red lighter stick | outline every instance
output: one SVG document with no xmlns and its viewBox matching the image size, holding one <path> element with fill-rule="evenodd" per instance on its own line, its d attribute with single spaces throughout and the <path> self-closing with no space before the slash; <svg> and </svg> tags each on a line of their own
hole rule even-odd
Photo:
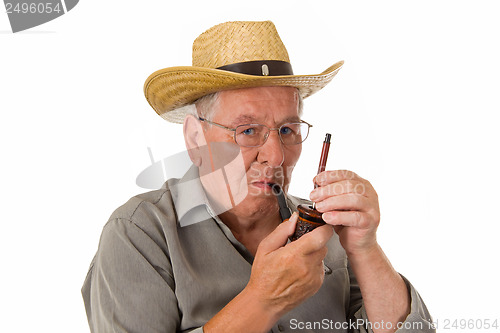
<svg viewBox="0 0 500 333">
<path fill-rule="evenodd" d="M 330 145 L 331 134 L 327 133 L 324 140 L 318 170 L 317 174 L 321 173 L 321 172 L 325 171 L 328 156 Z M 319 187 L 318 186 L 315 182 L 314 188 L 315 188 Z"/>
<path fill-rule="evenodd" d="M 321 172 L 325 171 L 328 156 L 330 145 L 331 134 L 327 133 L 324 140 L 321 155 L 317 174 L 321 173 Z M 315 188 L 320 187 L 315 182 L 314 187 Z M 315 209 L 315 202 L 313 202 L 312 208 Z"/>
</svg>

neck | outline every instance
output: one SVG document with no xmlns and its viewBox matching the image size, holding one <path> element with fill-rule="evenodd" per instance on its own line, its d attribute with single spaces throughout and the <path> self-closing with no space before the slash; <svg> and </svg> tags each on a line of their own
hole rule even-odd
<svg viewBox="0 0 500 333">
<path fill-rule="evenodd" d="M 254 256 L 261 241 L 271 233 L 281 222 L 279 214 L 277 210 L 264 209 L 252 212 L 251 216 L 247 216 L 238 212 L 236 206 L 235 208 L 219 215 L 220 219 L 229 227 L 235 238 L 247 248 L 250 253 Z"/>
<path fill-rule="evenodd" d="M 224 212 L 217 215 L 227 227 L 228 226 L 235 238 L 246 247 L 254 257 L 257 249 L 261 241 L 275 229 L 281 222 L 277 198 L 272 194 L 264 195 L 248 192 L 243 200 L 232 199 L 239 203 L 233 207 L 234 202 L 224 199 L 224 195 L 220 193 L 223 189 L 218 188 L 209 182 L 204 182 L 203 176 L 201 180 L 204 187 L 208 199 L 211 205 L 218 212 Z M 232 192 L 228 195 L 232 198 Z M 212 195 L 215 193 L 219 193 L 219 195 Z"/>
</svg>

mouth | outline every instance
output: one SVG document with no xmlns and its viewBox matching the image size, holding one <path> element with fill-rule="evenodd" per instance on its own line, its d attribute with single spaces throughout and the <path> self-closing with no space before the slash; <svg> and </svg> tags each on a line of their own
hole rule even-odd
<svg viewBox="0 0 500 333">
<path fill-rule="evenodd" d="M 251 185 L 258 188 L 266 190 L 272 190 L 273 188 L 273 186 L 277 185 L 277 183 L 272 181 L 263 180 L 259 180 L 259 181 L 252 182 Z"/>
</svg>

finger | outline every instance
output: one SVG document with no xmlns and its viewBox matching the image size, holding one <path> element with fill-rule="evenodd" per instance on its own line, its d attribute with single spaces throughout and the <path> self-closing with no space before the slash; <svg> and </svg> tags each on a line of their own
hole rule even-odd
<svg viewBox="0 0 500 333">
<path fill-rule="evenodd" d="M 307 255 L 315 252 L 319 250 L 324 247 L 329 240 L 333 235 L 333 228 L 329 225 L 323 225 L 302 236 L 297 240 L 288 244 L 287 246 L 295 247 L 296 251 L 303 255 Z"/>
<path fill-rule="evenodd" d="M 370 209 L 370 201 L 367 197 L 360 195 L 352 193 L 349 193 L 337 196 L 329 197 L 324 200 L 316 202 L 315 208 L 320 212 L 325 212 L 335 210 L 356 210 L 366 212 Z"/>
<path fill-rule="evenodd" d="M 322 247 L 316 251 L 313 252 L 306 255 L 308 259 L 308 261 L 313 263 L 316 262 L 322 262 L 325 258 L 328 252 L 328 248 L 325 246 Z"/>
<path fill-rule="evenodd" d="M 257 252 L 266 254 L 276 250 L 286 244 L 287 240 L 289 236 L 293 235 L 298 217 L 298 213 L 294 212 L 291 217 L 283 222 L 272 232 L 265 238 L 261 242 L 258 247 Z"/>
<path fill-rule="evenodd" d="M 364 229 L 368 229 L 371 227 L 376 227 L 377 223 L 372 217 L 372 216 L 367 213 L 356 211 L 328 211 L 330 212 L 323 213 L 322 217 L 325 222 L 331 225 L 340 226 L 346 226 L 359 228 Z"/>
<path fill-rule="evenodd" d="M 354 172 L 347 170 L 330 170 L 322 172 L 315 176 L 313 180 L 316 185 L 322 186 L 333 182 L 337 182 L 343 180 L 353 180 L 355 179 L 360 180 L 364 180 Z"/>
<path fill-rule="evenodd" d="M 315 188 L 310 194 L 310 200 L 317 202 L 325 199 L 328 197 L 351 193 L 367 196 L 367 193 L 370 188 L 366 182 L 359 180 L 344 180 L 328 184 Z"/>
<path fill-rule="evenodd" d="M 327 256 L 328 250 L 326 246 L 325 246 L 320 249 L 314 252 L 305 255 L 301 255 L 306 264 L 306 267 L 312 272 L 314 272 L 316 268 L 318 273 L 319 272 L 324 273 L 324 260 Z"/>
</svg>

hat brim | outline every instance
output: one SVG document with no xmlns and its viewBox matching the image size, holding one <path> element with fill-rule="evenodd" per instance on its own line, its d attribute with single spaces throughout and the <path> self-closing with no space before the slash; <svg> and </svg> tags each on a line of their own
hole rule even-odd
<svg viewBox="0 0 500 333">
<path fill-rule="evenodd" d="M 172 111 L 191 103 L 204 96 L 219 91 L 244 88 L 268 86 L 287 86 L 296 87 L 303 98 L 310 96 L 327 85 L 340 70 L 344 62 L 339 61 L 319 74 L 313 75 L 260 76 L 249 75 L 209 68 L 186 66 L 174 67 L 158 70 L 148 77 L 144 85 L 144 94 L 151 107 L 165 120 L 176 123 L 182 123 L 186 113 Z"/>
</svg>

